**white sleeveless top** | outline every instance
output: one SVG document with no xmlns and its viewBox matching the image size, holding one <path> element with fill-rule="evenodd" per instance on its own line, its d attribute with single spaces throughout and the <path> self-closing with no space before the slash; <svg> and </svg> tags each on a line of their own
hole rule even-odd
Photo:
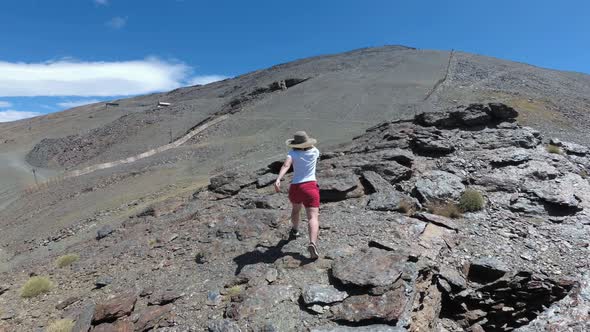
<svg viewBox="0 0 590 332">
<path fill-rule="evenodd" d="M 317 148 L 314 147 L 308 150 L 293 150 L 289 151 L 288 156 L 292 158 L 293 167 L 294 171 L 293 177 L 292 184 L 295 184 L 312 181 L 316 181 L 316 175 L 315 177 L 316 167 L 317 161 L 320 153 Z"/>
</svg>

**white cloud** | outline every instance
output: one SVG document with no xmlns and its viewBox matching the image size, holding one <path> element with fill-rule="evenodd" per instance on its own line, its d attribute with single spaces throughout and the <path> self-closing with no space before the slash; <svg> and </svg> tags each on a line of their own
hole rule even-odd
<svg viewBox="0 0 590 332">
<path fill-rule="evenodd" d="M 125 18 L 117 16 L 118 17 L 114 17 L 110 20 L 105 23 L 107 26 L 113 29 L 119 29 L 123 28 L 126 24 L 127 22 L 127 18 Z"/>
<path fill-rule="evenodd" d="M 106 6 L 109 5 L 109 0 L 94 0 L 94 3 L 98 5 Z"/>
<path fill-rule="evenodd" d="M 0 111 L 0 122 L 7 122 L 19 120 L 36 116 L 42 115 L 42 113 L 34 112 L 19 111 L 13 110 L 6 110 L 4 111 Z"/>
<path fill-rule="evenodd" d="M 203 85 L 222 80 L 229 78 L 227 76 L 219 75 L 204 75 L 202 76 L 197 76 L 190 79 L 187 83 L 190 85 Z"/>
<path fill-rule="evenodd" d="M 134 95 L 175 89 L 183 85 L 192 71 L 191 67 L 181 63 L 173 63 L 160 60 L 156 58 L 148 58 L 144 60 L 113 62 L 85 62 L 70 60 L 40 63 L 22 63 L 0 62 L 0 97 L 31 96 L 114 96 Z"/>
<path fill-rule="evenodd" d="M 100 102 L 100 100 L 96 99 L 88 99 L 84 100 L 77 100 L 62 102 L 56 104 L 60 107 L 67 108 L 71 108 L 84 105 L 96 103 Z"/>
<path fill-rule="evenodd" d="M 12 103 L 4 101 L 0 101 L 0 108 L 7 108 L 12 106 Z"/>
</svg>

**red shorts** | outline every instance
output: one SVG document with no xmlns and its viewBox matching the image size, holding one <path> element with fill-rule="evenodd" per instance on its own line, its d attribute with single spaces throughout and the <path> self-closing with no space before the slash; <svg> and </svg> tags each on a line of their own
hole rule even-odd
<svg viewBox="0 0 590 332">
<path fill-rule="evenodd" d="M 320 198 L 319 187 L 316 181 L 310 181 L 296 184 L 291 184 L 289 190 L 289 200 L 294 204 L 302 204 L 306 207 L 320 207 Z"/>
</svg>

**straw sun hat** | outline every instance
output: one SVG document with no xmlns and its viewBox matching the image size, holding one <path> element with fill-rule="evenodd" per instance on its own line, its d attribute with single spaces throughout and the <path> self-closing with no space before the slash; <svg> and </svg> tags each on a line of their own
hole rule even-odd
<svg viewBox="0 0 590 332">
<path fill-rule="evenodd" d="M 294 134 L 293 138 L 286 141 L 286 145 L 291 148 L 306 148 L 311 147 L 317 143 L 317 140 L 313 138 L 310 138 L 305 131 L 299 131 Z"/>
</svg>

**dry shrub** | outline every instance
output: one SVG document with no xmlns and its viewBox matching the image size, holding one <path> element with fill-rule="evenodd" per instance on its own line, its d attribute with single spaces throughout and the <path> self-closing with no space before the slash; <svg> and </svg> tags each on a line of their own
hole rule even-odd
<svg viewBox="0 0 590 332">
<path fill-rule="evenodd" d="M 482 210 L 485 204 L 485 200 L 483 196 L 479 191 L 472 189 L 467 189 L 461 196 L 459 203 L 459 206 L 463 212 L 469 212 L 478 211 Z"/>
<path fill-rule="evenodd" d="M 415 208 L 414 204 L 410 200 L 404 199 L 400 201 L 399 206 L 399 212 L 406 214 L 411 214 L 414 212 Z"/>
<path fill-rule="evenodd" d="M 53 322 L 47 327 L 46 332 L 71 332 L 74 326 L 74 321 L 69 319 L 62 319 Z"/>
<path fill-rule="evenodd" d="M 60 268 L 66 267 L 79 260 L 79 255 L 75 254 L 68 254 L 66 255 L 60 256 L 56 261 L 56 265 Z"/>
<path fill-rule="evenodd" d="M 21 288 L 21 297 L 26 298 L 31 298 L 49 292 L 53 287 L 52 283 L 47 277 L 35 276 L 29 279 Z"/>
<path fill-rule="evenodd" d="M 438 215 L 443 216 L 449 218 L 458 218 L 462 217 L 462 213 L 459 207 L 455 203 L 451 202 L 437 202 L 433 203 L 430 203 L 426 206 L 429 213 Z"/>
<path fill-rule="evenodd" d="M 548 144 L 546 147 L 546 151 L 553 154 L 560 154 L 562 153 L 561 148 L 557 146 L 552 144 Z"/>
</svg>

